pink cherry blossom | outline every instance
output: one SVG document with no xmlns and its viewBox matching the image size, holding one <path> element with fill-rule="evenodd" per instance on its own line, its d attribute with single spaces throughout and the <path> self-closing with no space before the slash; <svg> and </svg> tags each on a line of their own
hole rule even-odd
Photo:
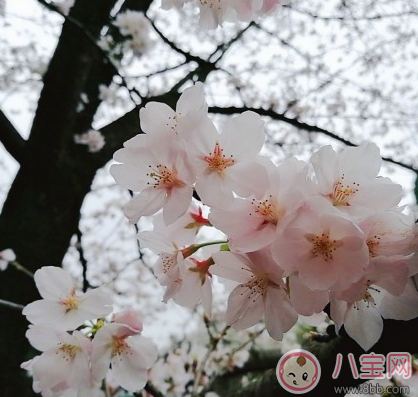
<svg viewBox="0 0 418 397">
<path fill-rule="evenodd" d="M 31 370 L 34 381 L 39 392 L 51 391 L 52 392 L 60 392 L 69 389 L 84 389 L 93 386 L 93 380 L 90 368 L 91 340 L 77 330 L 71 334 L 51 328 L 47 326 L 31 325 L 26 335 L 30 343 L 38 350 L 43 352 L 41 355 L 36 357 L 29 366 Z"/>
<path fill-rule="evenodd" d="M 372 143 L 365 143 L 358 147 L 347 147 L 338 154 L 329 146 L 325 146 L 311 156 L 311 162 L 314 167 L 320 193 L 325 197 L 336 207 L 353 215 L 359 212 L 368 214 L 372 210 L 382 210 L 391 209 L 399 203 L 402 195 L 402 189 L 400 185 L 394 183 L 388 178 L 378 177 L 382 161 L 378 147 Z"/>
<path fill-rule="evenodd" d="M 369 254 L 365 238 L 361 230 L 351 221 L 345 217 L 326 200 L 320 197 L 314 197 L 305 202 L 297 211 L 296 216 L 277 237 L 272 244 L 272 253 L 274 258 L 281 267 L 289 273 L 298 272 L 300 281 L 313 290 L 327 290 L 331 288 L 342 288 L 359 280 L 364 274 L 369 262 Z"/>
<path fill-rule="evenodd" d="M 401 295 L 395 296 L 391 294 L 383 288 L 370 284 L 371 281 L 365 279 L 365 282 L 357 287 L 358 292 L 364 291 L 359 296 L 357 300 L 351 301 L 337 300 L 331 299 L 331 317 L 339 329 L 343 324 L 348 335 L 352 338 L 366 351 L 370 349 L 379 339 L 383 330 L 383 322 L 382 317 L 386 319 L 405 320 L 410 320 L 418 316 L 418 293 L 415 287 L 411 281 L 407 283 L 404 291 Z"/>
<path fill-rule="evenodd" d="M 188 258 L 179 262 L 179 274 L 180 280 L 178 289 L 175 294 L 172 295 L 173 300 L 178 304 L 185 307 L 194 308 L 201 300 L 204 310 L 211 317 L 212 295 L 211 274 L 209 268 L 214 264 L 212 258 L 200 261 L 194 258 Z"/>
<path fill-rule="evenodd" d="M 195 188 L 203 203 L 207 205 L 223 208 L 230 206 L 233 202 L 233 192 L 243 197 L 247 197 L 253 194 L 257 198 L 261 198 L 268 186 L 267 172 L 261 161 L 257 161 L 259 153 L 264 143 L 263 121 L 256 113 L 248 111 L 236 117 L 229 119 L 226 123 L 220 135 L 212 123 L 207 123 L 196 130 L 192 130 L 182 138 L 188 143 L 187 148 L 198 177 Z"/>
<path fill-rule="evenodd" d="M 132 392 L 143 389 L 148 379 L 147 371 L 150 369 L 157 359 L 158 353 L 156 346 L 151 340 L 139 334 L 132 335 L 130 327 L 124 324 L 110 323 L 98 330 L 92 343 L 92 372 L 95 380 L 99 381 L 105 377 L 111 364 L 111 375 L 116 382 L 125 389 Z"/>
<path fill-rule="evenodd" d="M 285 285 L 281 277 L 282 271 L 275 263 L 270 260 L 268 254 L 259 251 L 245 256 L 226 252 L 219 252 L 212 255 L 215 263 L 211 268 L 211 273 L 224 278 L 236 281 L 240 284 L 232 291 L 229 297 L 226 315 L 226 322 L 238 330 L 245 329 L 258 323 L 264 315 L 266 327 L 271 337 L 277 340 L 281 340 L 284 332 L 288 331 L 296 322 L 298 317 L 290 302 Z"/>
<path fill-rule="evenodd" d="M 140 217 L 154 214 L 163 207 L 164 222 L 168 224 L 172 223 L 186 212 L 191 203 L 193 191 L 192 184 L 196 181 L 188 160 L 186 153 L 177 146 L 171 146 L 162 141 L 144 145 L 143 136 L 138 136 L 125 143 L 123 148 L 115 152 L 114 159 L 122 164 L 112 164 L 110 171 L 118 184 L 125 188 L 138 192 L 125 207 L 125 213 L 132 223 L 137 222 Z"/>
<path fill-rule="evenodd" d="M 24 308 L 23 313 L 32 324 L 43 324 L 53 326 L 62 330 L 71 330 L 76 328 L 88 320 L 103 317 L 109 314 L 112 310 L 112 298 L 100 288 L 88 291 L 85 294 L 76 292 L 76 287 L 74 282 L 70 275 L 64 270 L 60 268 L 51 266 L 46 266 L 36 271 L 34 277 L 36 285 L 40 294 L 43 299 L 30 303 Z"/>
<path fill-rule="evenodd" d="M 278 167 L 274 166 L 268 166 L 269 185 L 263 197 L 259 201 L 255 198 L 241 199 L 236 198 L 230 208 L 224 209 L 212 208 L 209 216 L 210 222 L 228 236 L 231 249 L 243 252 L 255 251 L 269 245 L 276 237 L 277 229 L 283 229 L 292 216 L 293 212 L 303 200 L 308 197 L 309 187 L 307 179 L 307 164 L 294 158 L 289 158 Z"/>
<path fill-rule="evenodd" d="M 146 134 L 148 141 L 157 141 L 160 145 L 163 141 L 165 146 L 169 142 L 177 140 L 182 130 L 190 128 L 197 125 L 207 117 L 208 107 L 205 101 L 203 83 L 197 82 L 192 86 L 185 89 L 177 102 L 175 110 L 163 103 L 157 102 L 150 102 L 140 110 L 140 122 L 142 131 Z"/>
</svg>

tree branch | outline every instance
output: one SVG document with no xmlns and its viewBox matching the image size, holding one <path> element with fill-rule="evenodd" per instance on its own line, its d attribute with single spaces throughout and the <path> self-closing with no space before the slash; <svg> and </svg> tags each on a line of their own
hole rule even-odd
<svg viewBox="0 0 418 397">
<path fill-rule="evenodd" d="M 26 142 L 21 136 L 17 130 L 9 120 L 0 108 L 0 142 L 2 142 L 7 151 L 12 155 L 14 159 L 20 163 L 22 162 L 25 155 L 26 147 Z"/>
<path fill-rule="evenodd" d="M 348 146 L 356 146 L 358 145 L 332 132 L 317 126 L 308 124 L 297 119 L 288 117 L 281 113 L 278 113 L 271 109 L 256 108 L 248 107 L 222 107 L 214 106 L 209 108 L 209 112 L 227 115 L 241 113 L 245 111 L 253 111 L 263 116 L 267 116 L 274 120 L 282 121 L 299 129 L 312 133 L 320 133 L 340 142 Z M 411 165 L 386 157 L 381 157 L 385 161 L 397 165 L 414 172 L 414 173 L 418 174 L 418 169 Z"/>
</svg>

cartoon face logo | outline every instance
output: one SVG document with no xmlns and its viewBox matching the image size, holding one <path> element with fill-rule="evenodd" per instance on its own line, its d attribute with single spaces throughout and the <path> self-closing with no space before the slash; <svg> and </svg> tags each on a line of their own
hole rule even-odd
<svg viewBox="0 0 418 397">
<path fill-rule="evenodd" d="M 286 390 L 294 394 L 303 394 L 313 390 L 319 381 L 321 372 L 320 365 L 316 357 L 309 352 L 301 349 L 295 349 L 297 350 L 292 350 L 283 355 L 279 361 L 276 370 L 277 378 L 281 386 Z"/>
</svg>

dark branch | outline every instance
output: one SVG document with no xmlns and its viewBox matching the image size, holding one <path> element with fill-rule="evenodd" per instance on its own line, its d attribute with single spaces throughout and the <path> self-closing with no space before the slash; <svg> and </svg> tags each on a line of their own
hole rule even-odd
<svg viewBox="0 0 418 397">
<path fill-rule="evenodd" d="M 263 116 L 267 116 L 274 120 L 282 121 L 299 129 L 312 133 L 320 133 L 340 142 L 348 146 L 357 146 L 356 144 L 344 138 L 343 138 L 332 132 L 317 126 L 308 124 L 297 119 L 286 116 L 282 113 L 278 113 L 271 109 L 244 107 L 219 107 L 215 106 L 209 108 L 209 112 L 227 115 L 241 113 L 248 110 L 253 111 Z M 412 171 L 418 175 L 418 169 L 411 165 L 386 157 L 381 157 L 385 161 L 397 165 Z"/>
<path fill-rule="evenodd" d="M 7 151 L 14 157 L 14 159 L 20 163 L 22 162 L 25 155 L 26 147 L 26 142 L 21 136 L 17 130 L 2 111 L 0 108 L 0 142 L 2 142 Z"/>
</svg>

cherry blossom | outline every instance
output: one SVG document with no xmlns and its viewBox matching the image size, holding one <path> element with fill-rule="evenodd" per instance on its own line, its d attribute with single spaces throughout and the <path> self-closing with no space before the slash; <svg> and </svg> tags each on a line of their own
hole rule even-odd
<svg viewBox="0 0 418 397">
<path fill-rule="evenodd" d="M 37 325 L 32 325 L 26 333 L 29 342 L 38 350 L 43 353 L 39 356 L 35 357 L 29 367 L 32 372 L 33 379 L 39 392 L 51 391 L 52 392 L 61 392 L 68 389 L 85 389 L 93 386 L 93 380 L 90 368 L 91 340 L 77 330 L 71 334 L 51 328 L 47 326 Z"/>
<path fill-rule="evenodd" d="M 341 288 L 359 280 L 364 274 L 369 262 L 369 254 L 365 237 L 357 225 L 339 213 L 327 200 L 320 197 L 313 197 L 305 202 L 297 211 L 296 216 L 278 236 L 272 245 L 272 253 L 274 258 L 281 267 L 289 273 L 298 272 L 301 281 L 310 288 L 320 290 L 326 290 L 332 288 Z"/>
<path fill-rule="evenodd" d="M 195 180 L 194 174 L 189 164 L 187 155 L 184 151 L 177 148 L 154 142 L 146 146 L 143 145 L 143 136 L 138 136 L 125 143 L 125 147 L 117 151 L 114 155 L 114 159 L 123 164 L 113 164 L 110 171 L 118 184 L 125 188 L 138 192 L 125 207 L 125 213 L 132 223 L 137 222 L 140 217 L 154 214 L 163 207 L 164 222 L 168 224 L 172 223 L 186 212 L 192 200 L 193 190 L 192 185 Z"/>
<path fill-rule="evenodd" d="M 229 297 L 226 315 L 226 322 L 238 330 L 244 329 L 256 324 L 264 316 L 266 327 L 271 337 L 277 340 L 282 339 L 283 333 L 289 330 L 296 323 L 297 314 L 291 305 L 286 289 L 281 277 L 282 271 L 269 257 L 265 252 L 250 253 L 245 256 L 223 251 L 213 254 L 215 264 L 211 269 L 211 273 L 224 278 L 236 281 L 240 284 L 233 290 Z"/>
<path fill-rule="evenodd" d="M 410 320 L 418 316 L 418 293 L 412 282 L 408 281 L 404 290 L 401 295 L 394 295 L 378 285 L 379 281 L 375 281 L 377 285 L 371 284 L 373 280 L 364 280 L 364 283 L 358 283 L 355 288 L 359 296 L 350 301 L 331 299 L 331 317 L 336 324 L 337 329 L 343 325 L 348 335 L 352 338 L 366 351 L 370 349 L 379 339 L 383 330 L 383 322 L 382 317 L 386 319 L 405 320 Z"/>
<path fill-rule="evenodd" d="M 92 130 L 93 129 L 89 130 L 83 134 L 79 135 L 75 135 L 74 138 L 75 143 L 80 144 L 87 145 L 90 153 L 95 153 L 99 151 L 104 147 L 105 143 L 105 139 L 103 135 L 102 135 L 100 131 Z"/>
<path fill-rule="evenodd" d="M 13 250 L 9 249 L 4 249 L 6 250 L 0 251 L 0 270 L 4 271 L 5 270 L 7 269 L 9 263 L 14 261 L 16 260 L 16 256 Z"/>
<path fill-rule="evenodd" d="M 143 389 L 148 379 L 147 371 L 150 369 L 157 359 L 158 353 L 156 346 L 151 340 L 137 333 L 132 335 L 132 328 L 124 324 L 110 323 L 98 330 L 92 343 L 92 372 L 95 380 L 99 381 L 105 377 L 111 364 L 110 374 L 116 382 L 125 389 L 132 392 Z"/>
<path fill-rule="evenodd" d="M 112 301 L 109 295 L 105 293 L 103 289 L 99 288 L 84 293 L 77 293 L 75 284 L 72 278 L 66 271 L 60 268 L 52 266 L 46 266 L 36 271 L 34 277 L 37 288 L 42 298 L 25 306 L 23 313 L 32 324 L 43 324 L 53 326 L 62 330 L 71 330 L 76 328 L 85 321 L 94 318 L 104 317 L 112 311 Z"/>
<path fill-rule="evenodd" d="M 195 187 L 198 194 L 204 204 L 216 207 L 225 208 L 233 203 L 233 192 L 243 197 L 247 197 L 253 194 L 257 198 L 261 198 L 268 186 L 268 179 L 267 172 L 258 155 L 264 143 L 264 123 L 255 112 L 247 111 L 236 117 L 231 118 L 226 122 L 220 135 L 213 124 L 205 124 L 204 129 L 201 124 L 199 129 L 190 131 L 183 139 L 189 143 L 187 149 L 191 159 L 198 178 Z"/>
<path fill-rule="evenodd" d="M 251 198 L 243 199 L 236 198 L 230 208 L 226 209 L 212 208 L 209 217 L 211 223 L 228 235 L 230 248 L 242 252 L 249 252 L 258 250 L 272 243 L 276 236 L 277 229 L 283 229 L 286 223 L 291 219 L 293 212 L 303 200 L 307 198 L 309 189 L 307 178 L 307 164 L 294 158 L 289 158 L 279 166 L 268 166 L 269 185 L 262 199 Z"/>
<path fill-rule="evenodd" d="M 165 103 L 155 102 L 150 102 L 140 110 L 140 122 L 142 131 L 145 133 L 148 140 L 156 140 L 161 145 L 164 141 L 164 145 L 179 138 L 179 134 L 200 124 L 209 122 L 207 115 L 208 107 L 205 100 L 204 93 L 204 88 L 202 82 L 197 82 L 192 86 L 185 89 L 179 98 L 176 105 L 175 111 Z"/>
<path fill-rule="evenodd" d="M 338 209 L 347 211 L 353 215 L 359 212 L 363 215 L 371 210 L 386 210 L 395 207 L 401 199 L 402 189 L 400 185 L 394 183 L 388 178 L 378 177 L 382 161 L 378 147 L 374 144 L 369 142 L 357 147 L 348 147 L 339 153 L 335 152 L 331 146 L 325 146 L 312 155 L 311 159 L 314 169 L 320 193 L 325 197 Z"/>
</svg>

